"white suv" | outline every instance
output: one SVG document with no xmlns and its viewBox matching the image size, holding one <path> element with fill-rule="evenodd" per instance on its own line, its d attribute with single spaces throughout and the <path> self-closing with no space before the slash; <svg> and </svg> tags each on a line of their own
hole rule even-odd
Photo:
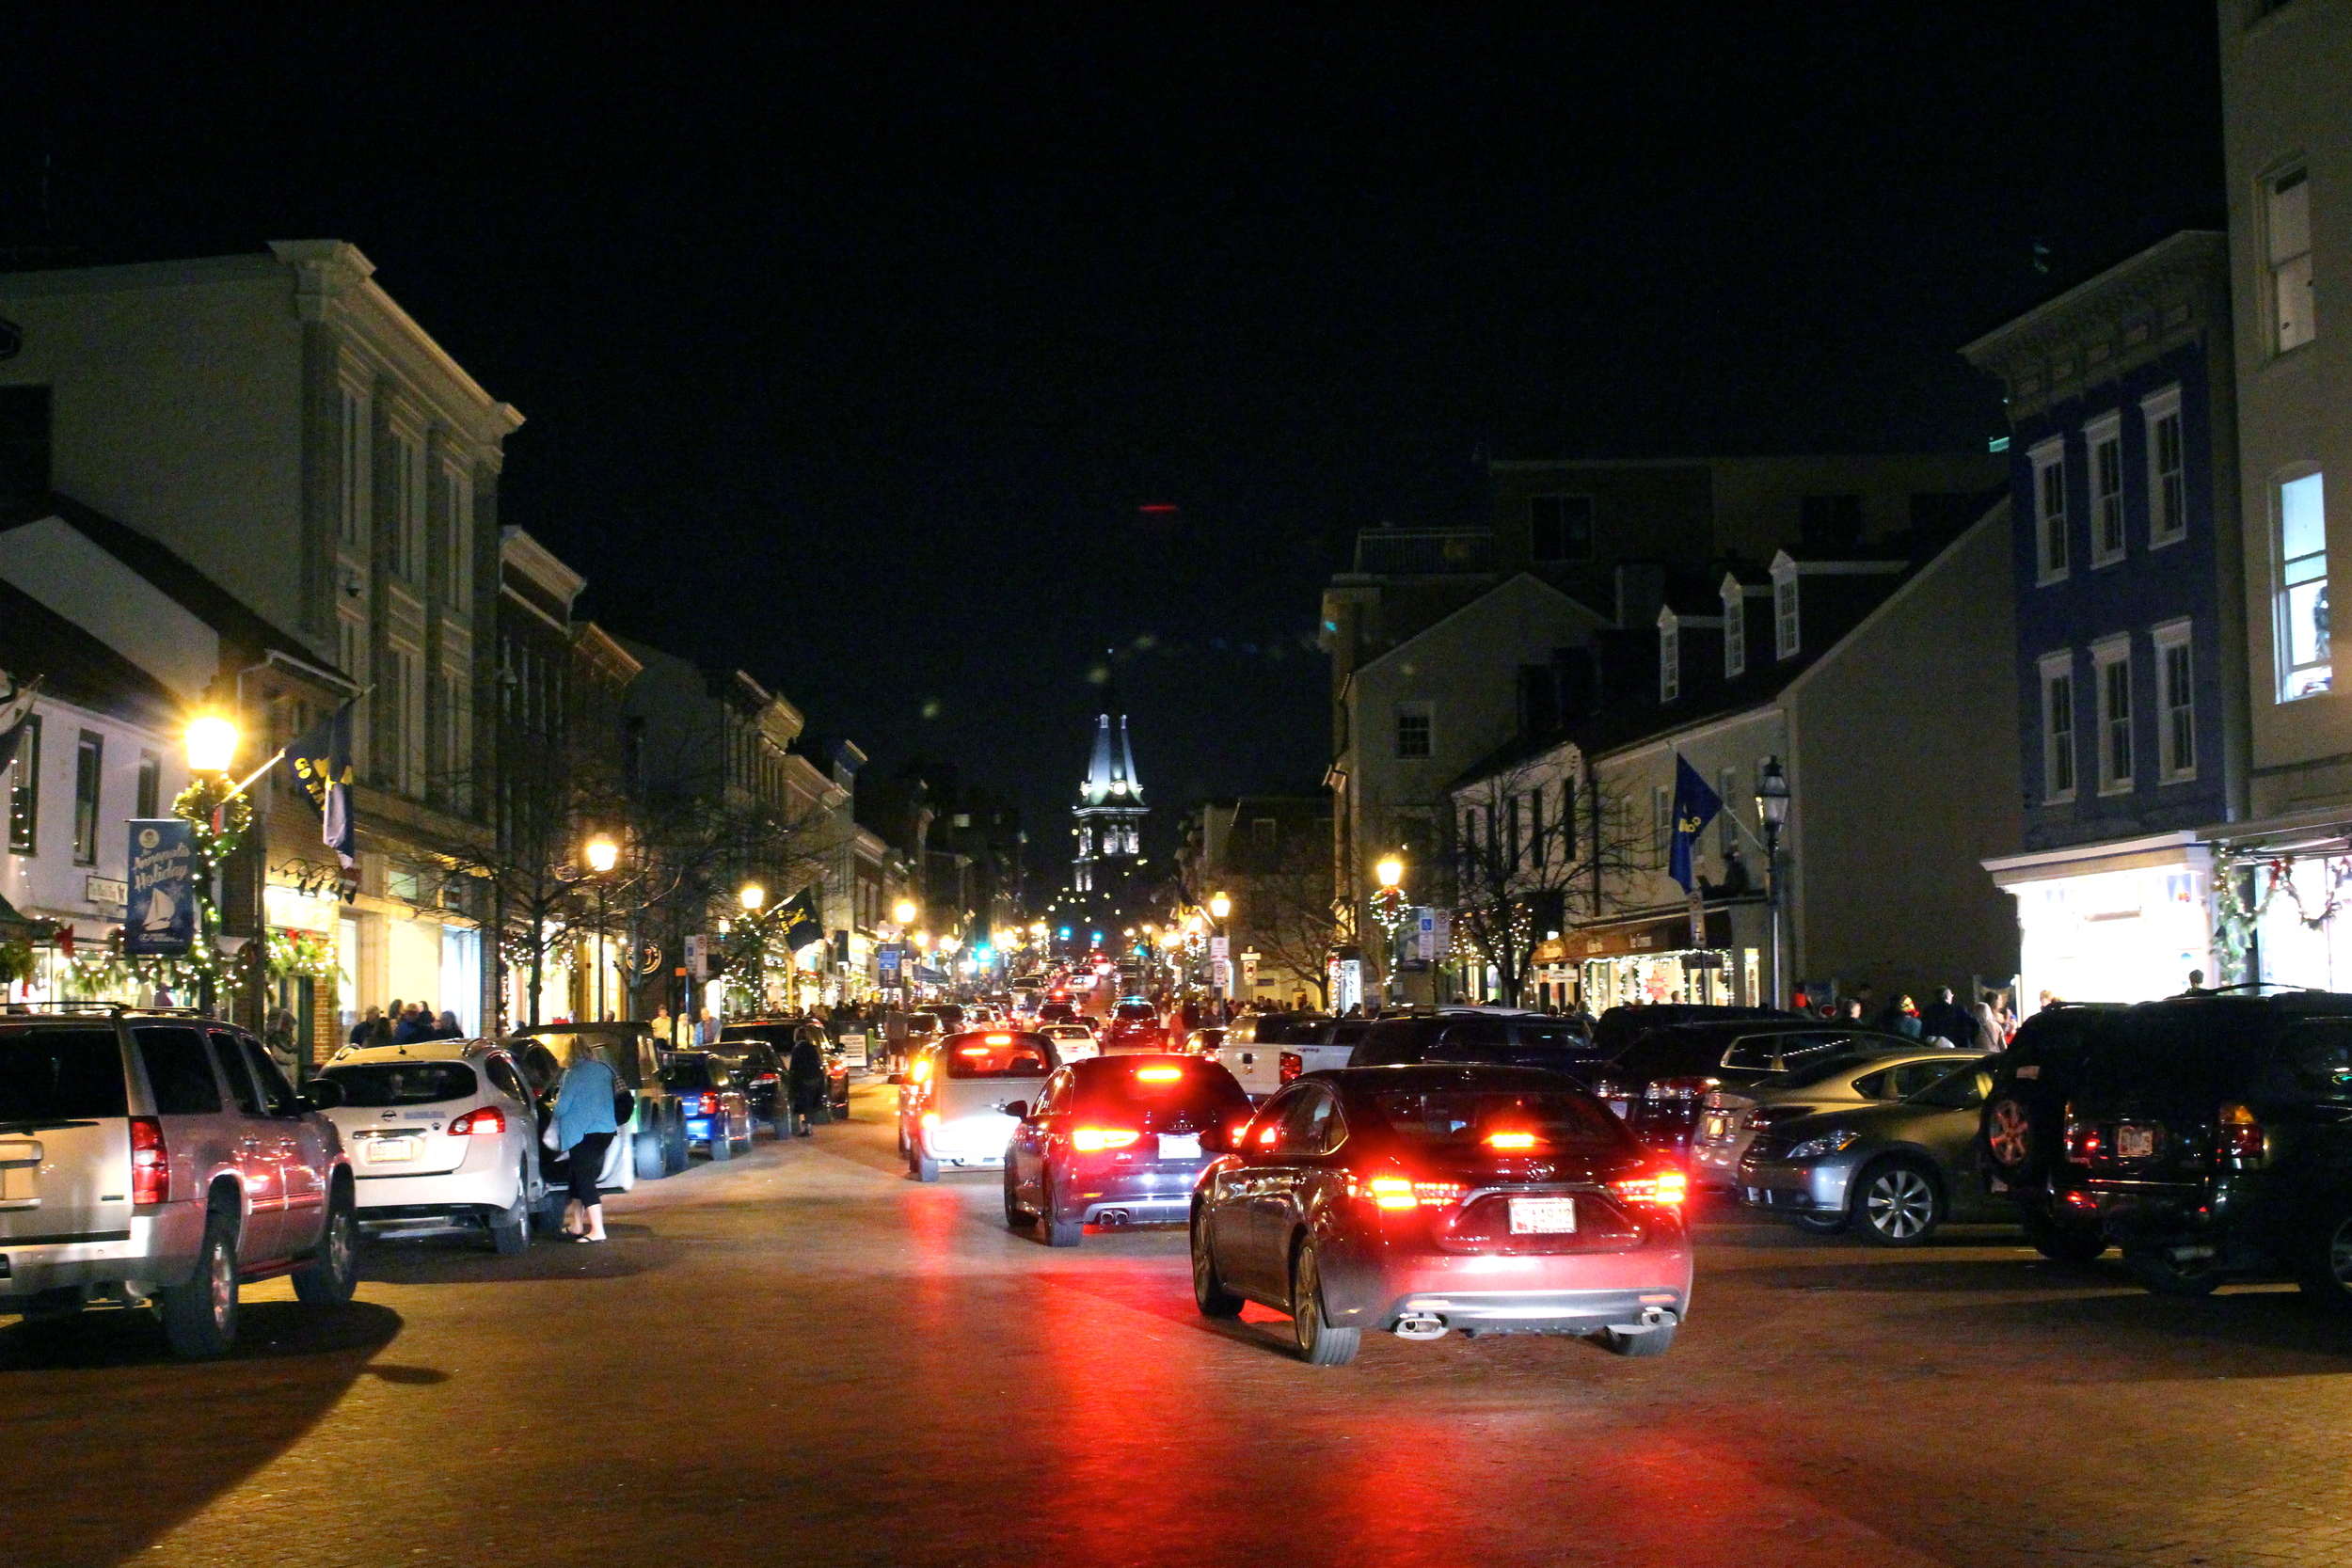
<svg viewBox="0 0 2352 1568">
<path fill-rule="evenodd" d="M 537 1107 L 518 1064 L 506 1050 L 487 1039 L 342 1048 L 318 1076 L 342 1088 L 342 1104 L 328 1113 L 352 1158 L 359 1223 L 376 1235 L 418 1235 L 451 1231 L 485 1232 L 500 1255 L 521 1254 L 530 1244 L 530 1219 L 544 1196 Z"/>
</svg>

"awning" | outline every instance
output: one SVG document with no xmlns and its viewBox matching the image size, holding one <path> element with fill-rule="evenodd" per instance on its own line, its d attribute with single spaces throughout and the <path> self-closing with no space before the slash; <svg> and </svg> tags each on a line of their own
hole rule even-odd
<svg viewBox="0 0 2352 1568">
<path fill-rule="evenodd" d="M 1696 944 L 1692 942 L 1692 923 L 1688 912 L 1579 928 L 1560 939 L 1565 955 L 1563 962 L 1620 956 L 1658 956 L 1700 947 L 1708 949 L 1727 948 L 1732 944 L 1731 911 L 1718 908 L 1705 912 L 1705 942 Z"/>
</svg>

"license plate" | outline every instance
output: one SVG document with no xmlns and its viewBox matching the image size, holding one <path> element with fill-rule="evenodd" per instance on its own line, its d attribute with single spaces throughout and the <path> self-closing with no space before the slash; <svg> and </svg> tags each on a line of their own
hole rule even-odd
<svg viewBox="0 0 2352 1568">
<path fill-rule="evenodd" d="M 2127 1125 L 2119 1126 L 2117 1133 L 2117 1154 L 2122 1159 L 2144 1159 L 2153 1156 L 2154 1150 L 2155 1133 L 2153 1128 Z"/>
<path fill-rule="evenodd" d="M 1180 1135 L 1160 1134 L 1158 1138 L 1159 1158 L 1163 1161 L 1190 1161 L 1199 1159 L 1201 1151 L 1198 1135 Z"/>
<path fill-rule="evenodd" d="M 1514 1197 L 1510 1199 L 1510 1227 L 1513 1234 L 1571 1233 L 1577 1230 L 1574 1197 Z"/>
<path fill-rule="evenodd" d="M 1704 1119 L 1702 1136 L 1706 1141 L 1719 1141 L 1724 1136 L 1725 1127 L 1725 1119 L 1721 1114 L 1710 1114 Z"/>
<path fill-rule="evenodd" d="M 370 1163 L 395 1163 L 414 1160 L 418 1154 L 418 1140 L 401 1137 L 397 1138 L 379 1138 L 371 1140 L 367 1151 Z"/>
</svg>

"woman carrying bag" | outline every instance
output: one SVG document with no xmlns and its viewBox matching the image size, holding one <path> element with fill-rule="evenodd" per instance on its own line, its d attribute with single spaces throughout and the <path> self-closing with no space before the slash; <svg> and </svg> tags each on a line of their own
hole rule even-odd
<svg viewBox="0 0 2352 1568">
<path fill-rule="evenodd" d="M 606 1242 L 598 1180 L 607 1154 L 623 1118 L 634 1111 L 633 1098 L 611 1067 L 596 1055 L 582 1054 L 566 1068 L 559 1081 L 553 1117 L 550 1123 L 550 1142 L 568 1162 L 570 1189 L 563 1228 L 579 1243 Z"/>
</svg>

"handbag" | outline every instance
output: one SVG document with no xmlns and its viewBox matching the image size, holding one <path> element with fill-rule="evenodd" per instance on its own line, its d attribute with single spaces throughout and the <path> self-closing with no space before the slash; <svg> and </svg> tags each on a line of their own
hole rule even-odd
<svg viewBox="0 0 2352 1568">
<path fill-rule="evenodd" d="M 617 1127 L 626 1127 L 629 1125 L 635 1107 L 635 1096 L 631 1090 L 623 1087 L 616 1090 L 613 1100 L 613 1118 Z"/>
<path fill-rule="evenodd" d="M 540 1141 L 547 1149 L 561 1154 L 563 1150 L 559 1125 L 550 1109 L 547 1121 L 542 1130 Z"/>
</svg>

